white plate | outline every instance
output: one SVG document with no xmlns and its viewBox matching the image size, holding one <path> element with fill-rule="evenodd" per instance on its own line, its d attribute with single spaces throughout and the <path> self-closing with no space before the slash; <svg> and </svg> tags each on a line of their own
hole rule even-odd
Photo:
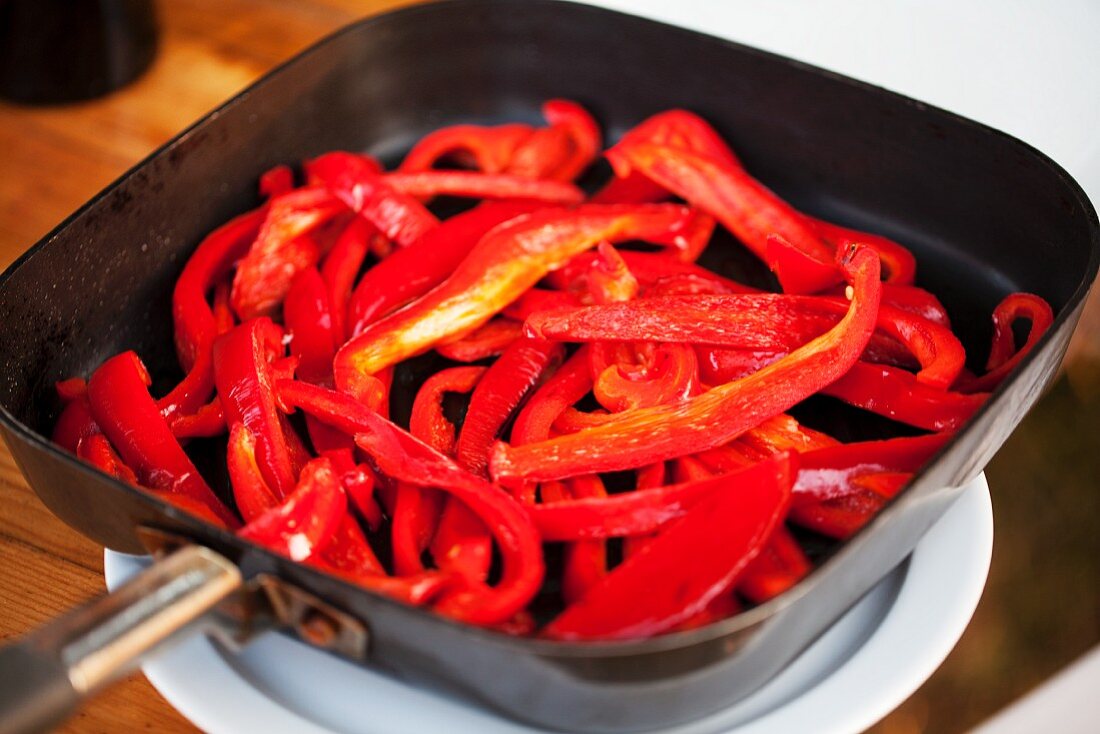
<svg viewBox="0 0 1100 734">
<path fill-rule="evenodd" d="M 902 702 L 937 668 L 961 636 L 981 596 L 991 558 L 993 526 L 990 499 L 984 475 L 975 480 L 945 516 L 926 534 L 908 561 L 889 575 L 785 670 L 755 694 L 704 719 L 670 730 L 679 734 L 722 732 L 757 734 L 798 731 L 845 734 L 864 730 Z M 144 666 L 145 674 L 167 700 L 200 728 L 212 734 L 234 734 L 245 731 L 303 734 L 447 731 L 456 734 L 513 734 L 536 731 L 461 700 L 449 698 L 352 666 L 280 634 L 266 634 L 237 655 L 227 654 L 203 636 L 186 641 Z M 148 559 L 105 552 L 105 572 L 108 588 L 115 588 Z"/>
</svg>

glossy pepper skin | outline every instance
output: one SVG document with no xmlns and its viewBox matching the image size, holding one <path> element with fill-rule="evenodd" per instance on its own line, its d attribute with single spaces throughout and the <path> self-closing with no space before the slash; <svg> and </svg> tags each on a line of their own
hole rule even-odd
<svg viewBox="0 0 1100 734">
<path fill-rule="evenodd" d="M 282 503 L 259 514 L 241 529 L 240 536 L 299 562 L 320 554 L 332 540 L 346 513 L 346 496 L 329 459 L 314 459 L 304 467 L 300 481 Z"/>
<path fill-rule="evenodd" d="M 1032 349 L 1053 323 L 1053 311 L 1047 302 L 1040 297 L 1027 293 L 1012 293 L 1000 302 L 993 312 L 994 333 L 990 352 L 986 367 L 987 373 L 980 377 L 963 382 L 959 388 L 969 393 L 977 393 L 995 389 L 1000 383 Z M 1017 351 L 1012 326 L 1019 318 L 1030 321 L 1030 327 L 1024 344 Z"/>
<path fill-rule="evenodd" d="M 427 349 L 439 341 L 463 335 L 482 325 L 545 275 L 573 257 L 605 240 L 641 239 L 659 242 L 679 242 L 680 232 L 693 221 L 691 210 L 670 204 L 632 207 L 584 205 L 575 209 L 544 209 L 499 226 L 483 237 L 443 283 L 405 309 L 371 325 L 339 350 L 334 365 L 337 387 L 355 383 L 357 375 L 370 375 Z"/>
<path fill-rule="evenodd" d="M 95 371 L 88 383 L 88 396 L 91 413 L 96 423 L 143 485 L 173 495 L 181 495 L 206 507 L 228 527 L 237 527 L 240 523 L 212 491 L 181 447 L 148 391 L 151 380 L 144 366 L 134 352 L 125 352 L 108 360 Z"/>
<path fill-rule="evenodd" d="M 232 426 L 239 423 L 246 426 L 254 438 L 259 469 L 265 481 L 280 498 L 292 491 L 298 481 L 291 447 L 284 432 L 284 424 L 277 406 L 273 389 L 275 374 L 272 362 L 283 353 L 282 330 L 266 317 L 247 321 L 216 340 L 213 349 L 215 379 L 228 424 Z"/>
<path fill-rule="evenodd" d="M 532 445 L 513 447 L 497 443 L 490 463 L 494 479 L 511 484 L 521 479 L 532 480 L 558 479 L 584 473 L 621 470 L 692 453 L 729 442 L 759 422 L 784 411 L 842 376 L 857 360 L 874 330 L 881 292 L 878 257 L 871 250 L 857 247 L 845 254 L 841 264 L 853 284 L 854 294 L 849 310 L 837 326 L 774 363 L 742 379 L 712 388 L 699 395 L 671 404 L 620 413 L 602 425 Z"/>
<path fill-rule="evenodd" d="M 541 631 L 541 636 L 558 640 L 629 639 L 645 637 L 668 630 L 706 608 L 723 591 L 730 588 L 764 546 L 771 533 L 781 523 L 789 503 L 793 470 L 791 464 L 777 460 L 769 481 L 741 487 L 739 491 L 713 492 L 638 552 L 626 559 L 580 600 L 570 605 Z"/>
<path fill-rule="evenodd" d="M 691 113 L 675 111 L 677 118 L 671 126 L 675 131 L 661 135 L 658 125 L 643 123 L 643 131 L 636 130 L 605 153 L 619 177 L 624 177 L 636 171 L 715 217 L 747 247 L 776 272 L 785 291 L 801 293 L 815 292 L 838 282 L 841 274 L 832 266 L 833 251 L 796 210 L 749 175 L 713 131 L 705 137 L 699 132 L 710 127 Z M 778 248 L 769 238 L 775 236 L 782 245 Z M 657 135 L 645 131 L 645 127 L 658 129 Z M 682 122 L 690 118 L 692 131 Z"/>
<path fill-rule="evenodd" d="M 334 427 L 356 436 L 356 444 L 366 452 L 381 472 L 397 480 L 440 489 L 464 502 L 492 532 L 503 558 L 501 580 L 494 586 L 466 586 L 446 595 L 434 607 L 441 613 L 459 620 L 477 624 L 493 624 L 505 621 L 525 607 L 538 590 L 545 571 L 540 540 L 530 519 L 519 504 L 499 488 L 461 468 L 451 460 L 346 395 L 296 381 L 282 380 L 275 387 L 285 405 L 298 407 Z"/>
<path fill-rule="evenodd" d="M 494 202 L 482 205 L 447 220 L 408 247 L 397 251 L 365 273 L 353 290 L 348 307 L 349 334 L 354 336 L 362 332 L 368 325 L 396 308 L 422 296 L 444 281 L 488 231 L 506 221 L 535 210 L 536 206 L 526 203 Z"/>
</svg>

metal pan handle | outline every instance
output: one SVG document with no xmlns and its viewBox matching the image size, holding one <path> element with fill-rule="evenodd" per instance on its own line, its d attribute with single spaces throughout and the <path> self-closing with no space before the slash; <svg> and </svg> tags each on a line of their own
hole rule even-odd
<svg viewBox="0 0 1100 734">
<path fill-rule="evenodd" d="M 145 656 L 197 629 L 207 613 L 244 584 L 238 567 L 222 556 L 204 547 L 187 545 L 135 576 L 118 590 L 74 610 L 12 644 L 0 648 L 0 734 L 22 734 L 52 730 L 74 712 L 82 700 L 136 669 Z"/>
</svg>

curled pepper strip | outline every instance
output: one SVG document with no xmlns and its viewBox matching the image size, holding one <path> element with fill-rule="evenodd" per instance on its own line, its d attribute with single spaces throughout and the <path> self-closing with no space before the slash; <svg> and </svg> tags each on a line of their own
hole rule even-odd
<svg viewBox="0 0 1100 734">
<path fill-rule="evenodd" d="M 395 570 L 401 575 L 423 571 L 421 556 L 434 538 L 446 495 L 433 489 L 424 488 L 412 483 L 402 483 L 397 486 L 391 531 L 391 539 Z M 466 394 L 472 391 L 485 372 L 486 367 L 456 367 L 443 370 L 428 378 L 417 393 L 410 418 L 410 433 L 441 453 L 449 455 L 453 453 L 456 432 L 454 426 L 444 415 L 442 403 L 446 393 Z M 445 553 L 436 559 L 439 564 L 446 557 Z"/>
<path fill-rule="evenodd" d="M 793 468 L 789 459 L 772 463 L 769 481 L 743 485 L 735 491 L 712 492 L 639 551 L 629 557 L 575 603 L 570 605 L 541 631 L 542 636 L 552 639 L 629 639 L 650 636 L 674 627 L 705 609 L 715 598 L 734 585 L 782 521 L 789 504 Z"/>
<path fill-rule="evenodd" d="M 638 171 L 673 193 L 714 216 L 744 244 L 776 272 L 786 292 L 810 293 L 832 285 L 840 280 L 840 274 L 832 267 L 833 252 L 806 222 L 802 215 L 744 171 L 728 149 L 724 155 L 706 154 L 673 142 L 657 144 L 644 136 L 628 136 L 605 153 L 617 175 L 626 176 L 632 171 Z M 790 247 L 790 254 L 778 251 L 768 239 L 773 236 Z M 805 261 L 801 264 L 792 255 Z"/>
<path fill-rule="evenodd" d="M 716 285 L 719 293 L 742 293 L 757 292 L 755 289 L 719 275 L 692 262 L 685 262 L 666 253 L 650 253 L 619 249 L 618 254 L 641 285 L 648 289 L 664 281 L 681 276 L 687 276 Z M 553 287 L 563 290 L 576 287 L 586 287 L 586 279 L 594 261 L 600 256 L 596 253 L 587 252 L 577 256 L 559 270 L 549 274 L 547 280 Z"/>
<path fill-rule="evenodd" d="M 331 152 L 305 163 L 305 168 L 310 182 L 322 185 L 329 194 L 368 221 L 389 239 L 400 247 L 407 247 L 440 223 L 414 196 L 402 193 L 388 184 L 371 161 L 351 153 Z"/>
<path fill-rule="evenodd" d="M 246 524 L 271 509 L 279 505 L 279 498 L 268 485 L 260 471 L 255 454 L 255 439 L 251 431 L 242 423 L 235 423 L 230 431 L 227 453 L 227 466 L 236 505 Z"/>
<path fill-rule="evenodd" d="M 419 140 L 408 153 L 398 169 L 403 172 L 413 172 L 429 170 L 443 159 L 451 158 L 487 173 L 498 173 L 504 171 L 518 146 L 534 132 L 534 127 L 522 124 L 506 124 L 493 127 L 486 127 L 474 125 L 454 125 L 431 132 Z"/>
<path fill-rule="evenodd" d="M 840 265 L 853 284 L 854 293 L 848 312 L 834 328 L 794 351 L 786 357 L 746 377 L 676 403 L 623 412 L 602 425 L 527 446 L 496 445 L 489 465 L 496 481 L 511 483 L 521 480 L 559 479 L 583 473 L 621 470 L 692 453 L 727 443 L 768 417 L 784 411 L 838 379 L 857 361 L 874 329 L 881 291 L 878 257 L 870 249 L 857 247 L 845 255 Z"/>
<path fill-rule="evenodd" d="M 395 479 L 427 487 L 436 487 L 462 500 L 493 533 L 503 559 L 501 579 L 495 586 L 467 586 L 446 595 L 434 606 L 440 613 L 474 624 L 493 624 L 505 621 L 524 608 L 538 590 L 545 572 L 540 541 L 534 526 L 522 506 L 498 488 L 461 468 L 451 460 L 346 395 L 296 381 L 277 382 L 276 389 L 284 403 L 301 409 L 334 427 L 356 436 L 356 441 L 382 473 Z"/>
<path fill-rule="evenodd" d="M 88 396 L 91 413 L 96 423 L 135 474 L 142 485 L 168 493 L 181 495 L 205 506 L 228 527 L 238 527 L 238 521 L 212 491 L 181 447 L 148 391 L 151 380 L 144 366 L 134 352 L 128 351 L 111 358 L 98 368 L 88 383 Z"/>
<path fill-rule="evenodd" d="M 635 364 L 614 363 L 605 367 L 594 377 L 593 392 L 598 402 L 613 413 L 628 410 L 658 406 L 686 398 L 699 392 L 698 366 L 696 352 L 688 345 L 663 343 L 655 345 L 641 345 L 633 350 L 639 359 Z M 599 342 L 593 346 L 593 355 L 603 351 Z"/>
<path fill-rule="evenodd" d="M 642 239 L 659 242 L 676 241 L 693 215 L 687 208 L 673 205 L 655 205 L 632 207 L 585 205 L 572 209 L 543 209 L 499 226 L 485 236 L 442 284 L 406 308 L 367 327 L 338 351 L 334 366 L 337 387 L 354 382 L 356 374 L 370 375 L 451 337 L 459 337 L 481 326 L 546 274 L 603 240 Z"/>
<path fill-rule="evenodd" d="M 1042 335 L 1049 329 L 1053 322 L 1053 311 L 1044 299 L 1029 293 L 1012 293 L 1000 302 L 993 312 L 994 333 L 985 375 L 963 382 L 958 389 L 969 393 L 986 392 L 995 389 L 1000 383 L 1034 347 Z M 1012 326 L 1019 319 L 1030 320 L 1030 328 L 1024 344 L 1017 351 Z"/>
<path fill-rule="evenodd" d="M 884 282 L 896 285 L 912 286 L 916 273 L 916 259 L 907 248 L 883 236 L 848 228 L 806 215 L 804 215 L 811 228 L 835 249 L 840 249 L 854 243 L 864 244 L 875 250 L 879 255 L 882 262 Z"/>
<path fill-rule="evenodd" d="M 332 321 L 332 331 L 336 344 L 342 344 L 348 338 L 348 308 L 356 278 L 369 250 L 370 244 L 375 232 L 374 227 L 365 220 L 357 217 L 348 224 L 323 262 L 321 269 L 321 275 L 329 291 Z"/>
</svg>

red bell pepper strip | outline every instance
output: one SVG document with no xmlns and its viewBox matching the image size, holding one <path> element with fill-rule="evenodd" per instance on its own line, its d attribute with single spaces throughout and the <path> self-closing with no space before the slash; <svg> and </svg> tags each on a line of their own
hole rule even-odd
<svg viewBox="0 0 1100 734">
<path fill-rule="evenodd" d="M 329 459 L 321 458 L 311 461 L 303 470 L 301 479 L 281 504 L 262 513 L 247 523 L 239 532 L 240 536 L 296 561 L 303 561 L 320 554 L 333 539 L 346 514 L 346 496 Z"/>
<path fill-rule="evenodd" d="M 259 190 L 261 195 L 267 198 L 275 198 L 291 191 L 294 187 L 294 176 L 290 167 L 284 164 L 280 164 L 264 172 L 259 178 Z"/>
<path fill-rule="evenodd" d="M 271 362 L 283 352 L 281 330 L 266 317 L 247 321 L 216 340 L 213 349 L 215 380 L 228 425 L 243 423 L 254 437 L 259 468 L 266 482 L 281 499 L 294 489 L 297 479 L 294 460 L 272 389 L 275 379 Z"/>
<path fill-rule="evenodd" d="M 831 267 L 833 252 L 803 219 L 802 215 L 748 174 L 735 162 L 701 154 L 686 147 L 642 141 L 628 137 L 605 153 L 619 177 L 636 170 L 685 200 L 714 216 L 744 244 L 776 272 L 785 291 L 806 293 L 822 289 L 840 281 L 840 274 Z M 780 259 L 768 240 L 771 235 L 777 236 L 806 260 L 807 268 L 789 266 L 790 258 Z"/>
<path fill-rule="evenodd" d="M 544 341 L 523 339 L 516 342 L 485 372 L 472 393 L 466 419 L 455 447 L 458 463 L 475 474 L 484 475 L 488 464 L 488 453 L 500 430 L 522 400 L 548 369 L 561 360 L 564 350 L 560 345 Z M 446 503 L 432 546 L 433 555 L 441 568 L 455 570 L 472 580 L 485 581 L 491 560 L 491 536 L 479 519 L 460 501 L 452 497 Z"/>
<path fill-rule="evenodd" d="M 985 375 L 961 383 L 958 389 L 970 393 L 991 391 L 996 388 L 1000 383 L 1034 347 L 1042 335 L 1049 329 L 1053 322 L 1053 312 L 1049 304 L 1039 296 L 1027 293 L 1012 293 L 1000 302 L 993 312 L 994 333 Z M 1012 326 L 1018 319 L 1026 319 L 1031 322 L 1028 335 L 1023 346 L 1017 351 Z"/>
<path fill-rule="evenodd" d="M 420 554 L 429 546 L 439 568 L 457 573 L 465 579 L 475 582 L 484 581 L 491 559 L 491 537 L 479 519 L 459 502 L 435 490 L 423 489 L 409 483 L 401 483 L 399 489 L 392 533 L 396 568 L 420 568 Z M 410 422 L 410 432 L 441 453 L 450 456 L 454 455 L 456 440 L 456 427 L 444 416 L 442 403 L 445 393 L 471 393 L 487 373 L 484 367 L 458 367 L 443 371 L 429 378 L 417 394 Z"/>
<path fill-rule="evenodd" d="M 639 289 L 639 283 L 618 251 L 605 241 L 597 245 L 596 256 L 588 273 L 586 287 L 594 302 L 600 304 L 627 301 L 637 297 Z"/>
<path fill-rule="evenodd" d="M 737 494 L 745 488 L 774 482 L 776 476 L 790 473 L 793 481 L 795 468 L 793 454 L 787 452 L 743 466 L 730 473 L 703 472 L 695 479 L 665 486 L 663 477 L 658 480 L 661 484 L 653 488 L 651 482 L 640 483 L 639 489 L 615 494 L 602 498 L 590 497 L 532 505 L 527 508 L 544 541 L 569 541 L 647 535 L 663 527 L 669 522 L 685 515 L 703 499 L 715 492 Z"/>
<path fill-rule="evenodd" d="M 487 471 L 489 450 L 505 424 L 531 390 L 543 379 L 547 372 L 561 363 L 564 357 L 564 348 L 559 344 L 542 340 L 520 339 L 511 345 L 497 361 L 490 366 L 472 393 L 466 418 L 456 445 L 456 457 L 460 465 L 474 473 L 484 475 Z"/>
<path fill-rule="evenodd" d="M 951 328 L 949 317 L 945 308 L 935 295 L 920 287 L 884 283 L 882 303 L 913 314 L 946 328 Z"/>
<path fill-rule="evenodd" d="M 255 452 L 255 439 L 251 431 L 242 423 L 235 423 L 230 430 L 227 452 L 227 467 L 237 509 L 246 523 L 250 522 L 280 504 L 279 498 L 264 479 L 257 463 Z"/>
<path fill-rule="evenodd" d="M 508 124 L 492 127 L 485 127 L 473 125 L 456 125 L 440 129 L 426 135 L 417 142 L 406 156 L 399 168 L 403 173 L 429 170 L 441 160 L 449 157 L 488 173 L 498 173 L 503 171 L 511 160 L 517 147 L 535 131 L 531 126 L 522 124 Z"/>
<path fill-rule="evenodd" d="M 290 353 L 299 359 L 297 373 L 300 378 L 316 384 L 332 384 L 332 361 L 337 349 L 332 327 L 332 310 L 327 287 L 317 269 L 310 267 L 300 272 L 294 279 L 286 295 L 283 312 L 285 325 L 290 337 Z"/>
<path fill-rule="evenodd" d="M 844 376 L 821 390 L 823 394 L 840 399 L 849 404 L 915 427 L 933 431 L 955 430 L 963 425 L 989 397 L 988 393 L 967 394 L 932 388 L 917 381 L 913 374 L 891 366 L 858 362 Z"/>
<path fill-rule="evenodd" d="M 836 324 L 848 309 L 842 299 L 771 294 L 668 296 L 532 314 L 525 324 L 525 334 L 546 339 L 685 342 L 765 352 L 793 349 Z M 963 367 L 965 353 L 960 342 L 950 330 L 904 311 L 884 306 L 879 311 L 876 327 L 880 335 L 875 341 L 876 350 L 893 351 L 881 335 L 900 340 L 922 365 L 917 381 L 945 389 L 954 381 Z"/>
<path fill-rule="evenodd" d="M 535 210 L 535 205 L 519 202 L 498 202 L 484 204 L 447 220 L 408 247 L 397 251 L 365 273 L 352 293 L 348 308 L 349 335 L 357 335 L 368 325 L 398 307 L 427 293 L 445 280 L 487 232 L 506 221 Z"/>
<path fill-rule="evenodd" d="M 885 472 L 904 472 L 910 474 L 917 471 L 953 437 L 951 433 L 945 432 L 916 437 L 908 437 L 834 445 L 813 450 L 800 455 L 800 471 L 792 492 L 795 504 L 828 500 L 850 493 L 852 482 L 860 475 Z"/>
<path fill-rule="evenodd" d="M 704 393 L 673 404 L 624 412 L 602 425 L 533 445 L 513 447 L 497 443 L 490 462 L 492 476 L 498 481 L 557 479 L 584 473 L 620 470 L 692 453 L 727 443 L 768 417 L 784 411 L 838 379 L 857 361 L 874 328 L 882 286 L 878 278 L 879 261 L 871 250 L 858 247 L 844 255 L 840 265 L 854 284 L 854 295 L 848 312 L 834 328 L 794 351 L 786 357 L 742 379 L 715 387 Z"/>
<path fill-rule="evenodd" d="M 93 418 L 89 401 L 86 393 L 68 401 L 58 418 L 50 438 L 55 444 L 72 453 L 76 453 L 81 440 L 100 431 Z"/>
<path fill-rule="evenodd" d="M 663 343 L 647 349 L 637 349 L 641 364 L 634 365 L 614 364 L 603 369 L 594 379 L 593 392 L 599 403 L 612 412 L 651 407 L 674 402 L 688 397 L 699 392 L 698 364 L 695 351 L 688 345 Z"/>
<path fill-rule="evenodd" d="M 790 509 L 789 520 L 793 523 L 829 537 L 843 540 L 852 536 L 882 509 L 887 500 L 873 490 L 861 489 L 836 498 L 810 503 L 793 503 Z"/>
<path fill-rule="evenodd" d="M 108 360 L 96 370 L 88 384 L 88 397 L 93 419 L 122 457 L 126 465 L 133 469 L 142 485 L 154 489 L 183 495 L 205 505 L 229 527 L 237 527 L 238 521 L 212 491 L 181 447 L 148 391 L 151 380 L 144 366 L 134 352 L 124 352 Z"/>
<path fill-rule="evenodd" d="M 607 547 L 605 541 L 597 539 L 580 541 L 568 544 L 564 550 L 562 578 L 562 595 L 567 605 L 579 600 L 593 587 L 597 585 L 607 574 Z M 597 475 L 589 475 L 571 480 L 560 499 L 584 499 L 589 498 L 600 499 L 608 496 L 603 483 Z M 542 500 L 546 502 L 551 501 L 545 485 Z M 562 483 L 547 483 L 547 485 L 557 485 L 565 487 Z"/>
<path fill-rule="evenodd" d="M 575 293 L 563 291 L 532 288 L 526 292 L 502 311 L 502 316 L 506 319 L 517 321 L 521 325 L 531 315 L 538 312 L 571 308 L 582 304 L 580 297 Z"/>
<path fill-rule="evenodd" d="M 373 164 L 360 156 L 341 152 L 331 152 L 305 163 L 305 168 L 310 182 L 322 185 L 339 201 L 368 221 L 399 247 L 407 247 L 439 224 L 439 220 L 411 195 L 402 193 L 386 182 Z"/>
<path fill-rule="evenodd" d="M 588 346 L 583 346 L 539 387 L 518 414 L 512 428 L 511 441 L 516 446 L 545 440 L 551 435 L 551 427 L 564 410 L 577 402 L 591 391 L 592 381 Z"/>
<path fill-rule="evenodd" d="M 763 603 L 781 594 L 791 588 L 810 572 L 812 565 L 795 539 L 783 525 L 778 525 L 757 557 L 748 565 L 737 585 L 737 592 L 749 600 L 758 604 Z"/>
<path fill-rule="evenodd" d="M 345 207 L 323 188 L 309 187 L 292 191 L 272 200 L 255 241 L 244 258 L 238 262 L 231 295 L 232 308 L 242 320 L 272 313 L 285 295 L 295 274 L 301 270 L 316 264 L 321 255 L 320 246 L 308 235 L 344 211 Z"/>
<path fill-rule="evenodd" d="M 67 404 L 73 400 L 78 399 L 86 395 L 87 391 L 87 381 L 80 377 L 74 377 L 55 382 L 55 390 L 61 402 Z"/>
<path fill-rule="evenodd" d="M 671 109 L 653 115 L 626 132 L 618 143 L 625 146 L 647 143 L 672 146 L 688 150 L 731 166 L 740 167 L 740 162 L 728 145 L 712 126 L 695 113 L 681 109 Z"/>
<path fill-rule="evenodd" d="M 190 415 L 180 416 L 170 422 L 171 430 L 177 439 L 183 439 L 203 437 L 211 437 L 223 435 L 227 432 L 227 426 L 220 400 L 216 398 L 209 403 Z"/>
<path fill-rule="evenodd" d="M 676 626 L 706 608 L 719 595 L 734 584 L 763 547 L 784 516 L 789 505 L 792 470 L 781 461 L 775 463 L 769 481 L 743 485 L 735 491 L 714 492 L 705 497 L 681 519 L 667 528 L 642 550 L 628 558 L 577 602 L 570 605 L 541 631 L 544 637 L 563 640 L 598 639 L 629 639 L 653 635 Z"/>
<path fill-rule="evenodd" d="M 169 422 L 179 415 L 193 414 L 208 400 L 214 387 L 210 349 L 215 338 L 220 333 L 221 325 L 207 301 L 207 293 L 226 275 L 237 260 L 244 256 L 255 239 L 266 214 L 264 207 L 237 217 L 208 235 L 187 261 L 173 291 L 173 318 L 176 350 L 181 366 L 187 373 L 184 379 L 168 394 L 157 402 Z"/>
<path fill-rule="evenodd" d="M 436 345 L 435 349 L 440 355 L 457 362 L 469 363 L 501 355 L 513 344 L 523 338 L 523 323 L 505 318 L 495 318 L 460 338 L 446 341 Z"/>
<path fill-rule="evenodd" d="M 322 452 L 324 457 L 329 458 L 338 474 L 348 498 L 350 508 L 354 509 L 373 531 L 380 527 L 382 520 L 381 512 L 373 492 L 378 481 L 370 467 L 364 464 L 358 465 L 354 462 L 354 448 L 339 448 Z"/>
<path fill-rule="evenodd" d="M 509 174 L 489 174 L 454 170 L 436 171 L 400 172 L 383 175 L 384 181 L 395 190 L 419 198 L 426 198 L 442 195 L 483 199 L 523 200 L 551 204 L 577 204 L 585 199 L 584 192 L 572 184 L 550 180 L 537 180 Z"/>
<path fill-rule="evenodd" d="M 215 286 L 211 306 L 211 310 L 214 315 L 217 331 L 219 335 L 233 328 L 237 322 L 231 306 L 231 281 L 222 281 Z"/>
<path fill-rule="evenodd" d="M 355 281 L 368 252 L 370 242 L 375 232 L 374 227 L 365 220 L 357 217 L 348 224 L 323 262 L 321 269 L 321 275 L 328 289 L 332 320 L 332 331 L 336 344 L 342 344 L 348 338 L 348 308 Z"/>
<path fill-rule="evenodd" d="M 835 249 L 843 248 L 852 243 L 864 244 L 875 250 L 880 256 L 884 281 L 895 285 L 912 286 L 916 273 L 916 259 L 907 248 L 883 236 L 848 228 L 806 215 L 804 216 L 807 222 L 818 235 Z"/>
<path fill-rule="evenodd" d="M 309 412 L 330 425 L 356 436 L 356 442 L 368 455 L 381 472 L 397 480 L 440 489 L 460 498 L 492 531 L 503 558 L 501 579 L 495 587 L 466 587 L 447 595 L 436 604 L 437 611 L 459 620 L 477 624 L 494 624 L 508 619 L 525 606 L 537 592 L 545 572 L 539 536 L 522 506 L 498 488 L 464 470 L 454 462 L 346 395 L 297 381 L 281 381 L 275 386 L 283 402 Z"/>
<path fill-rule="evenodd" d="M 612 204 L 628 204 L 657 203 L 668 199 L 672 196 L 667 190 L 637 171 L 631 171 L 625 176 L 614 175 L 595 193 L 589 199 L 589 203 Z"/>
<path fill-rule="evenodd" d="M 574 209 L 545 209 L 499 226 L 484 237 L 444 282 L 409 307 L 369 326 L 339 350 L 334 366 L 336 382 L 339 388 L 355 380 L 355 374 L 371 374 L 421 352 L 450 337 L 458 337 L 481 326 L 549 272 L 603 240 L 642 239 L 659 242 L 675 240 L 692 217 L 689 209 L 672 205 L 654 205 L 631 207 L 584 205 Z"/>
<path fill-rule="evenodd" d="M 123 462 L 103 434 L 96 432 L 83 437 L 79 440 L 75 452 L 80 459 L 109 475 L 134 486 L 140 486 L 134 471 Z M 225 525 L 219 517 L 216 524 Z"/>
<path fill-rule="evenodd" d="M 551 128 L 562 130 L 571 144 L 570 153 L 558 161 L 556 165 L 543 175 L 561 181 L 571 181 L 581 174 L 595 159 L 600 152 L 602 136 L 598 125 L 594 119 L 583 107 L 572 101 L 561 99 L 552 99 L 543 104 L 542 112 Z"/>
</svg>

